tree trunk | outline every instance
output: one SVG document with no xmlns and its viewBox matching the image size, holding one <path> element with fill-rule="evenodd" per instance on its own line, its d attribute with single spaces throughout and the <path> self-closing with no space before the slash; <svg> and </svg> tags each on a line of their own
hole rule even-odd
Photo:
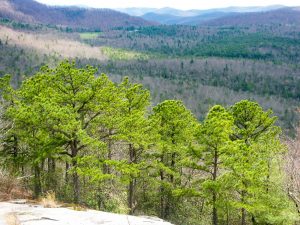
<svg viewBox="0 0 300 225">
<path fill-rule="evenodd" d="M 164 219 L 166 219 L 170 216 L 172 209 L 172 205 L 173 199 L 172 194 L 168 191 L 166 195 L 166 197 L 164 207 Z M 172 153 L 171 156 L 171 162 L 170 166 L 173 171 L 175 170 L 176 157 L 176 153 Z M 172 173 L 170 176 L 170 183 L 175 186 L 175 181 L 174 176 Z M 175 143 L 176 142 L 172 143 L 175 144 Z"/>
<path fill-rule="evenodd" d="M 128 206 L 130 211 L 129 212 L 130 215 L 133 215 L 134 213 L 134 183 L 132 179 L 129 184 L 128 191 Z"/>
<path fill-rule="evenodd" d="M 215 190 L 213 190 L 213 204 L 212 221 L 213 225 L 218 225 L 218 217 L 216 204 L 217 200 L 217 194 Z M 214 152 L 213 173 L 213 181 L 216 181 L 217 177 L 218 167 L 218 153 L 216 149 Z"/>
<path fill-rule="evenodd" d="M 41 191 L 41 184 L 40 169 L 38 165 L 37 165 L 35 166 L 34 167 L 34 176 L 35 174 L 34 179 L 34 195 L 35 199 L 38 199 L 40 197 Z"/>
<path fill-rule="evenodd" d="M 13 173 L 14 173 L 18 172 L 19 168 L 18 155 L 18 140 L 16 135 L 13 135 L 13 148 L 12 146 L 13 150 L 12 148 L 13 160 L 13 165 L 14 163 L 12 170 L 13 168 Z"/>
<path fill-rule="evenodd" d="M 161 181 L 160 192 L 160 217 L 163 219 L 165 219 L 165 200 L 164 196 L 165 192 L 164 187 L 162 183 L 163 181 L 164 183 L 164 174 L 163 170 L 160 170 L 160 177 Z M 163 155 L 162 157 L 161 155 L 161 161 L 163 164 L 164 159 Z"/>
<path fill-rule="evenodd" d="M 169 192 L 169 190 L 167 195 L 168 197 L 166 199 L 165 204 L 164 215 L 164 219 L 167 219 L 168 218 L 170 214 L 171 208 L 170 196 Z"/>
<path fill-rule="evenodd" d="M 218 225 L 218 218 L 216 204 L 217 197 L 215 192 L 213 192 L 213 212 L 212 219 L 213 225 Z"/>
<path fill-rule="evenodd" d="M 245 208 L 242 208 L 241 211 L 241 215 L 242 213 L 241 218 L 241 225 L 246 225 L 246 212 Z"/>
<path fill-rule="evenodd" d="M 55 176 L 55 172 L 56 168 L 55 159 L 52 158 L 48 158 L 48 186 L 50 190 L 55 191 L 56 191 L 56 184 L 57 184 Z"/>
<path fill-rule="evenodd" d="M 134 194 L 135 190 L 135 186 L 136 180 L 133 176 L 132 178 L 131 176 L 130 181 L 128 188 L 128 200 L 129 214 L 133 216 L 135 208 L 134 210 L 135 196 Z M 136 152 L 132 144 L 129 144 L 129 164 L 137 163 L 136 162 Z"/>
<path fill-rule="evenodd" d="M 73 187 L 74 195 L 73 197 L 74 203 L 78 204 L 79 202 L 80 191 L 79 190 L 79 177 L 76 171 L 75 173 L 74 171 L 73 176 Z M 73 167 L 76 167 L 76 164 L 73 164 Z"/>
<path fill-rule="evenodd" d="M 243 208 L 241 210 L 241 225 L 246 225 L 246 210 L 247 209 Z M 243 191 L 241 193 L 241 200 L 243 204 L 245 200 L 246 193 L 247 192 Z M 245 183 L 244 185 L 246 186 Z"/>
<path fill-rule="evenodd" d="M 113 140 L 112 142 L 111 136 L 113 133 L 112 129 L 109 129 L 108 134 L 109 135 L 107 139 L 108 152 L 107 153 L 107 159 L 110 160 L 112 159 L 112 152 Z M 110 166 L 105 164 L 103 170 L 104 168 L 104 173 L 107 174 L 111 174 L 111 170 Z"/>
<path fill-rule="evenodd" d="M 72 175 L 73 181 L 73 197 L 74 203 L 78 204 L 80 200 L 80 191 L 79 178 L 78 174 L 76 170 L 77 166 L 77 162 L 76 157 L 78 153 L 77 142 L 78 141 L 74 140 L 71 143 L 71 148 L 72 162 L 72 166 L 74 170 Z"/>
<path fill-rule="evenodd" d="M 67 185 L 69 182 L 69 177 L 68 173 L 70 166 L 68 162 L 66 162 L 65 169 L 65 181 Z"/>
</svg>

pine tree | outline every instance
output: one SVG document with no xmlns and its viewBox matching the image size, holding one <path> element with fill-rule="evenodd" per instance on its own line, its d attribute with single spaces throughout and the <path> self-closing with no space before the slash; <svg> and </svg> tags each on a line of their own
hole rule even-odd
<svg viewBox="0 0 300 225">
<path fill-rule="evenodd" d="M 199 147 L 198 151 L 194 151 L 195 157 L 199 158 L 199 162 L 203 163 L 201 170 L 207 173 L 208 175 L 204 180 L 201 185 L 203 191 L 205 195 L 212 199 L 210 202 L 212 206 L 212 224 L 217 225 L 219 220 L 218 219 L 218 207 L 222 209 L 226 206 L 220 204 L 220 200 L 224 191 L 224 181 L 219 177 L 221 176 L 224 168 L 222 164 L 226 161 L 233 144 L 229 137 L 233 131 L 233 117 L 228 113 L 226 109 L 221 106 L 217 105 L 211 108 L 202 125 L 200 129 L 199 136 Z"/>
<path fill-rule="evenodd" d="M 30 152 L 34 153 L 33 162 L 39 159 L 44 160 L 45 155 L 49 158 L 67 156 L 71 159 L 74 197 L 74 202 L 78 203 L 80 199 L 80 183 L 77 171 L 77 161 L 84 153 L 87 147 L 101 149 L 104 145 L 94 134 L 95 123 L 101 118 L 102 120 L 113 112 L 120 101 L 117 95 L 116 86 L 110 81 L 106 75 L 95 77 L 96 71 L 94 68 L 88 66 L 84 69 L 77 69 L 74 63 L 63 62 L 57 68 L 53 69 L 46 67 L 42 68 L 41 72 L 25 81 L 16 93 L 14 104 L 8 108 L 8 115 L 12 118 L 16 125 L 15 129 L 19 129 L 23 132 L 30 134 L 32 139 L 23 141 L 33 146 L 29 146 Z M 38 166 L 35 174 L 39 175 Z"/>
<path fill-rule="evenodd" d="M 186 109 L 182 102 L 173 100 L 167 100 L 154 107 L 153 111 L 152 120 L 156 121 L 157 125 L 157 129 L 159 137 L 155 146 L 156 152 L 152 155 L 155 157 L 156 165 L 155 163 L 156 169 L 159 169 L 160 189 L 160 217 L 166 219 L 174 212 L 176 203 L 172 191 L 173 190 L 181 186 L 183 173 L 183 163 L 187 155 L 188 150 L 195 139 L 195 133 L 198 126 L 198 122 L 190 111 Z"/>
<path fill-rule="evenodd" d="M 233 200 L 232 205 L 241 210 L 241 224 L 245 225 L 250 218 L 254 225 L 263 223 L 270 224 L 279 224 L 284 223 L 288 225 L 293 214 L 289 212 L 291 208 L 284 190 L 282 177 L 280 179 L 280 168 L 277 168 L 281 158 L 280 157 L 284 151 L 284 147 L 280 142 L 279 134 L 281 129 L 275 125 L 276 117 L 272 116 L 272 110 L 265 111 L 260 107 L 258 103 L 244 100 L 232 106 L 230 110 L 234 118 L 234 122 L 235 126 L 233 135 L 230 136 L 235 143 L 230 156 L 226 163 L 227 168 L 231 171 L 228 178 L 232 180 L 233 189 L 239 195 L 239 199 Z M 251 217 L 247 220 L 247 214 Z"/>
<path fill-rule="evenodd" d="M 120 85 L 121 92 L 123 96 L 123 104 L 120 112 L 122 117 L 121 122 L 119 129 L 119 133 L 117 139 L 125 141 L 128 146 L 128 162 L 129 166 L 138 169 L 136 170 L 129 170 L 129 174 L 123 174 L 128 176 L 129 183 L 128 188 L 128 206 L 130 214 L 133 214 L 136 208 L 137 201 L 136 196 L 137 189 L 138 183 L 138 179 L 137 179 L 140 175 L 140 171 L 143 167 L 143 157 L 145 149 L 147 149 L 153 139 L 153 133 L 148 119 L 147 118 L 147 111 L 150 104 L 150 93 L 148 90 L 144 89 L 142 85 L 138 84 L 134 84 L 130 83 L 128 78 L 125 78 Z"/>
</svg>

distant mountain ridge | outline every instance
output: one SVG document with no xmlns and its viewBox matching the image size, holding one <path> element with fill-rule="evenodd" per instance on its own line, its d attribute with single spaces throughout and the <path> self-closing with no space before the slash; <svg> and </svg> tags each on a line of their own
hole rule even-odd
<svg viewBox="0 0 300 225">
<path fill-rule="evenodd" d="M 159 9 L 151 8 L 137 8 L 117 9 L 120 11 L 126 13 L 130 15 L 139 16 L 146 20 L 168 25 L 178 24 L 187 25 L 198 25 L 204 22 L 221 18 L 225 17 L 234 16 L 241 14 L 253 12 L 266 12 L 280 9 L 286 7 L 282 5 L 271 5 L 273 6 L 255 7 L 235 7 L 221 8 L 202 10 L 181 10 L 167 7 Z"/>
<path fill-rule="evenodd" d="M 284 8 L 287 6 L 281 5 L 272 5 L 268 6 L 263 6 L 241 7 L 235 7 L 235 6 L 224 8 L 201 9 L 182 10 L 169 7 L 159 8 L 121 8 L 115 9 L 121 12 L 126 13 L 133 16 L 142 16 L 148 13 L 162 14 L 166 14 L 176 16 L 186 17 L 191 16 L 197 16 L 201 14 L 205 14 L 218 11 L 219 12 L 241 12 L 239 13 L 248 12 L 257 12 L 275 10 L 280 8 Z"/>
<path fill-rule="evenodd" d="M 37 2 L 33 0 L 0 0 L 0 18 L 6 18 L 22 22 L 35 23 L 49 24 L 66 26 L 76 28 L 84 27 L 90 29 L 98 29 L 103 30 L 118 27 L 143 26 L 154 25 L 155 23 L 147 21 L 141 18 L 132 16 L 110 9 L 98 9 L 74 7 L 62 7 L 48 6 Z"/>
<path fill-rule="evenodd" d="M 275 10 L 263 12 L 251 12 L 218 18 L 213 20 L 203 22 L 202 25 L 213 26 L 240 26 L 263 25 L 272 25 L 276 24 L 281 25 L 295 25 L 300 26 L 300 7 L 296 7 L 292 8 L 287 7 Z"/>
<path fill-rule="evenodd" d="M 208 21 L 220 18 L 227 16 L 232 16 L 240 13 L 230 12 L 210 12 L 208 13 L 202 14 L 195 16 L 189 16 L 185 17 L 175 16 L 167 14 L 148 13 L 142 16 L 143 19 L 150 21 L 157 22 L 162 24 L 171 25 L 177 24 L 178 25 L 198 25 L 206 21 Z"/>
<path fill-rule="evenodd" d="M 273 23 L 278 24 L 282 23 L 289 24 L 296 24 L 300 23 L 300 13 L 299 8 L 292 8 L 281 5 L 277 5 L 262 7 L 233 7 L 202 10 L 181 10 L 168 7 L 159 9 L 151 8 L 138 8 L 118 9 L 122 12 L 110 9 L 97 9 L 85 7 L 71 6 L 48 6 L 37 2 L 33 0 L 0 0 L 0 18 L 6 18 L 17 21 L 28 23 L 39 23 L 44 24 L 57 25 L 74 28 L 83 28 L 89 30 L 107 30 L 113 28 L 124 27 L 122 28 L 131 27 L 149 26 L 161 24 L 170 25 L 196 25 L 219 26 L 242 26 Z"/>
</svg>

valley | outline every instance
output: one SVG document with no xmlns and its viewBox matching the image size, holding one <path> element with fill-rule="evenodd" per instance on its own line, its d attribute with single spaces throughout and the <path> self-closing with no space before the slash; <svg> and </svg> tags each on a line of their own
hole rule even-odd
<svg viewBox="0 0 300 225">
<path fill-rule="evenodd" d="M 298 64 L 300 48 L 300 25 L 295 23 L 296 11 L 282 11 L 293 22 L 285 25 L 271 22 L 260 25 L 254 24 L 246 26 L 240 18 L 235 20 L 242 24 L 232 27 L 222 24 L 218 26 L 199 26 L 165 25 L 141 27 L 118 28 L 100 32 L 74 30 L 70 28 L 56 25 L 49 26 L 35 23 L 15 22 L 11 20 L 3 20 L 0 34 L 2 52 L 13 48 L 16 53 L 6 54 L 5 58 L 11 57 L 0 62 L 0 71 L 5 71 L 15 75 L 15 80 L 20 80 L 19 76 L 30 76 L 45 63 L 54 65 L 64 58 L 76 59 L 79 63 L 95 65 L 102 72 L 109 74 L 113 77 L 129 76 L 138 81 L 144 83 L 143 78 L 154 95 L 153 104 L 173 96 L 183 100 L 199 119 L 204 118 L 205 112 L 210 105 L 217 103 L 227 105 L 244 98 L 254 99 L 264 106 L 272 108 L 279 117 L 279 122 L 291 135 L 298 120 L 296 109 L 300 96 L 300 69 Z M 178 86 L 170 89 L 155 85 L 156 80 Z M 206 96 L 200 88 L 216 90 L 212 96 Z M 265 13 L 258 12 L 258 16 L 265 17 Z M 282 12 L 280 9 L 268 13 L 272 13 Z M 5 63 L 8 61 L 15 64 L 11 65 Z M 27 61 L 30 57 L 36 59 Z M 20 63 L 14 63 L 20 58 Z M 234 96 L 244 96 L 239 99 Z"/>
</svg>

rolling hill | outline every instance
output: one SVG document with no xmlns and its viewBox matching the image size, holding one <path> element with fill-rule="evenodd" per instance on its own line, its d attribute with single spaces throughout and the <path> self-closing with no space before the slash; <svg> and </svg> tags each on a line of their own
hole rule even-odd
<svg viewBox="0 0 300 225">
<path fill-rule="evenodd" d="M 5 18 L 21 22 L 57 25 L 65 26 L 73 28 L 83 28 L 93 30 L 106 30 L 112 28 L 119 27 L 142 26 L 153 25 L 153 23 L 146 21 L 141 18 L 135 17 L 109 9 L 95 9 L 75 7 L 51 7 L 32 0 L 0 0 L 0 18 Z"/>
<path fill-rule="evenodd" d="M 261 12 L 253 12 L 234 15 L 228 16 L 205 22 L 204 25 L 213 26 L 249 26 L 254 25 L 258 26 L 265 25 L 274 25 L 276 24 L 292 26 L 295 25 L 300 26 L 300 7 L 291 8 L 285 7 L 287 8 L 283 8 L 271 11 Z"/>
</svg>

